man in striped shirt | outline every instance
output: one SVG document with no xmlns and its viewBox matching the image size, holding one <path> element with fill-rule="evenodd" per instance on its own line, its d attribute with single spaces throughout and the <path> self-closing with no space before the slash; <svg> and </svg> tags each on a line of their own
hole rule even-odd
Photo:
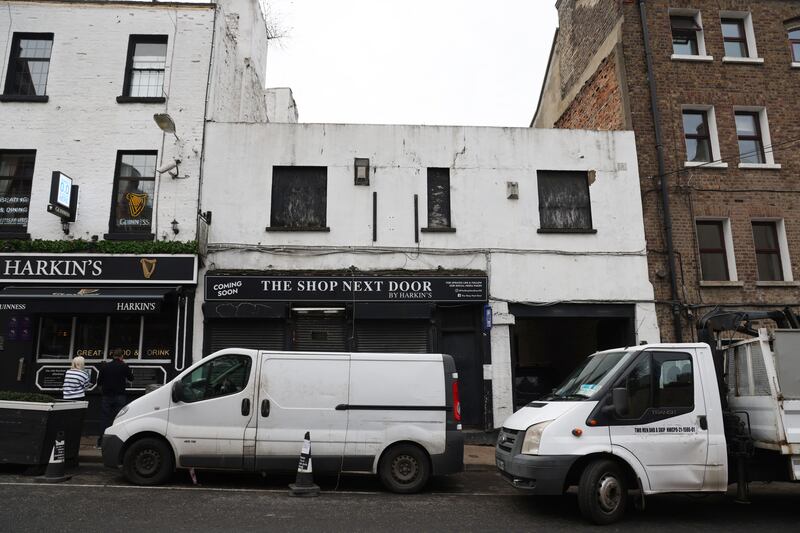
<svg viewBox="0 0 800 533">
<path fill-rule="evenodd" d="M 90 383 L 89 373 L 84 370 L 85 364 L 84 357 L 78 356 L 72 359 L 71 368 L 65 372 L 63 387 L 63 398 L 66 400 L 75 400 L 84 398 L 86 389 Z"/>
</svg>

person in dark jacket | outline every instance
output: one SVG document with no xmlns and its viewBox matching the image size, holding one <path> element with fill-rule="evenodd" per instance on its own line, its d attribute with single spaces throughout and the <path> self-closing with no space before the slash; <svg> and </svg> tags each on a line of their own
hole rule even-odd
<svg viewBox="0 0 800 533">
<path fill-rule="evenodd" d="M 110 426 L 120 410 L 127 404 L 126 386 L 128 381 L 133 382 L 133 374 L 129 366 L 123 361 L 124 352 L 120 347 L 111 351 L 112 360 L 103 364 L 100 369 L 97 383 L 102 389 L 101 409 L 102 413 L 102 425 L 97 447 L 102 445 L 102 436 L 106 428 Z"/>
</svg>

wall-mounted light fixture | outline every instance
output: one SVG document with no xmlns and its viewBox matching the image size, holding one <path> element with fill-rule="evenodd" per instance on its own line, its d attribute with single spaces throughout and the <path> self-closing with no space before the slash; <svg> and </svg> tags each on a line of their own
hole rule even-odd
<svg viewBox="0 0 800 533">
<path fill-rule="evenodd" d="M 165 113 L 158 113 L 153 115 L 154 120 L 157 125 L 160 129 L 166 133 L 173 134 L 177 140 L 179 140 L 176 133 L 176 129 L 175 122 L 169 114 Z"/>
<path fill-rule="evenodd" d="M 354 184 L 356 185 L 369 186 L 369 158 L 354 158 L 354 167 L 355 171 L 354 178 Z"/>
<path fill-rule="evenodd" d="M 519 191 L 518 182 L 507 182 L 507 199 L 519 199 Z"/>
<path fill-rule="evenodd" d="M 171 223 L 172 230 L 175 235 L 177 235 L 180 231 L 179 226 L 179 222 L 175 219 L 173 219 L 173 221 Z"/>
</svg>

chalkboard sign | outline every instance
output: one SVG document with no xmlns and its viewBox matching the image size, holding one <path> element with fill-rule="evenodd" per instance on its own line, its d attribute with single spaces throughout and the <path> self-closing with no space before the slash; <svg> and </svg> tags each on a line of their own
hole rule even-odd
<svg viewBox="0 0 800 533">
<path fill-rule="evenodd" d="M 37 370 L 36 377 L 36 384 L 38 389 L 44 391 L 62 391 L 65 373 L 71 367 L 68 365 L 44 365 Z M 95 390 L 98 373 L 97 368 L 93 366 L 86 366 L 85 371 L 89 372 L 91 384 L 87 388 L 88 391 Z"/>
<path fill-rule="evenodd" d="M 130 367 L 134 376 L 133 383 L 129 386 L 127 390 L 145 390 L 148 385 L 161 385 L 165 384 L 167 375 L 165 370 L 162 366 L 140 365 L 135 365 L 131 364 Z"/>
</svg>

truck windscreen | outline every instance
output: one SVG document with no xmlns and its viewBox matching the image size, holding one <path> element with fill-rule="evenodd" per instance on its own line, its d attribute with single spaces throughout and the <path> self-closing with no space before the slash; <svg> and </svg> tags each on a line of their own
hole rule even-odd
<svg viewBox="0 0 800 533">
<path fill-rule="evenodd" d="M 561 386 L 555 389 L 552 394 L 541 399 L 545 401 L 581 401 L 590 398 L 607 380 L 613 373 L 613 371 L 629 353 L 624 351 L 595 354 L 585 359 L 583 363 L 577 367 Z"/>
</svg>

